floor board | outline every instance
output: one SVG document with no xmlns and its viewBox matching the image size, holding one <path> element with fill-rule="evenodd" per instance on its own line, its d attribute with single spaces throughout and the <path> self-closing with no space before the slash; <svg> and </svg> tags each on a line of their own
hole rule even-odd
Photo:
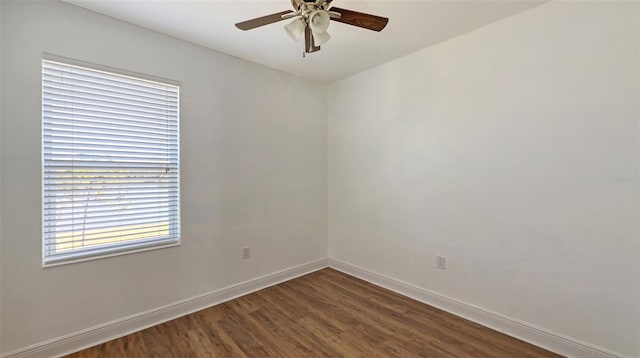
<svg viewBox="0 0 640 358">
<path fill-rule="evenodd" d="M 111 357 L 338 357 L 560 357 L 555 354 L 419 302 L 331 269 L 324 269 L 245 296 L 73 354 L 68 358 Z"/>
</svg>

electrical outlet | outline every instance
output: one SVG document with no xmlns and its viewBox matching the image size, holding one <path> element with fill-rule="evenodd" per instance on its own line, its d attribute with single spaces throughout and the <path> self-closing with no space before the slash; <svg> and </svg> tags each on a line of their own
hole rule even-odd
<svg viewBox="0 0 640 358">
<path fill-rule="evenodd" d="M 242 248 L 242 258 L 245 259 L 249 259 L 250 257 L 250 249 L 249 247 L 246 247 Z"/>
<path fill-rule="evenodd" d="M 438 269 L 445 270 L 446 268 L 446 257 L 442 256 L 437 256 L 437 263 L 436 261 L 437 267 Z"/>
</svg>

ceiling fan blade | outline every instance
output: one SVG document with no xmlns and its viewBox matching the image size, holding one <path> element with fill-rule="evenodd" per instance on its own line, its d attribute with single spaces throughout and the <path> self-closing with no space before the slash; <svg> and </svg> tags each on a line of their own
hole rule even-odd
<svg viewBox="0 0 640 358">
<path fill-rule="evenodd" d="M 307 25 L 305 29 L 305 52 L 308 53 L 312 53 L 320 50 L 320 46 L 315 46 L 313 35 L 311 30 L 308 25 Z"/>
<path fill-rule="evenodd" d="M 330 18 L 332 20 L 367 29 L 375 31 L 380 31 L 385 28 L 388 22 L 388 18 L 372 15 L 351 10 L 334 7 L 331 7 L 330 10 L 341 14 L 341 18 Z"/>
<path fill-rule="evenodd" d="M 245 31 L 269 24 L 277 22 L 283 20 L 281 16 L 287 14 L 294 12 L 290 10 L 286 10 L 281 12 L 268 15 L 237 23 L 235 25 L 237 28 Z"/>
</svg>

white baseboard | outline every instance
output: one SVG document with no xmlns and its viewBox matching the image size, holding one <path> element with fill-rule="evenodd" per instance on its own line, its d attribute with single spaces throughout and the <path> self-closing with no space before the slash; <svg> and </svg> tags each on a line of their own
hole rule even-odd
<svg viewBox="0 0 640 358">
<path fill-rule="evenodd" d="M 329 267 L 385 288 L 477 323 L 516 338 L 568 357 L 591 358 L 630 358 L 630 357 L 584 342 L 552 332 L 527 322 L 507 317 L 499 313 L 491 311 L 481 307 L 444 296 L 437 293 L 417 286 L 334 258 L 329 258 Z"/>
<path fill-rule="evenodd" d="M 252 279 L 211 292 L 176 302 L 86 329 L 2 354 L 2 358 L 24 358 L 57 357 L 84 349 L 180 317 L 224 302 L 294 278 L 327 267 L 327 259 L 324 258 Z"/>
</svg>

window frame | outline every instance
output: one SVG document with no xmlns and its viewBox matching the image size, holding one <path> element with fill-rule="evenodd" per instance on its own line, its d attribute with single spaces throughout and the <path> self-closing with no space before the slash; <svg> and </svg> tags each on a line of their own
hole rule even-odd
<svg viewBox="0 0 640 358">
<path fill-rule="evenodd" d="M 180 82 L 160 77 L 124 70 L 117 68 L 72 59 L 43 52 L 40 63 L 40 86 L 41 94 L 40 101 L 41 109 L 40 113 L 41 171 L 41 247 L 42 268 L 46 268 L 136 253 L 179 246 L 182 244 L 181 206 L 182 202 L 181 189 L 181 119 L 181 112 L 180 107 L 181 99 Z M 177 167 L 175 192 L 177 197 L 175 206 L 168 204 L 167 208 L 176 208 L 174 234 L 169 227 L 169 237 L 149 239 L 129 244 L 121 245 L 112 244 L 81 251 L 72 252 L 54 257 L 47 255 L 47 244 L 45 220 L 46 216 L 45 199 L 45 99 L 43 78 L 45 61 L 58 63 L 62 65 L 81 67 L 90 70 L 103 72 L 117 76 L 129 77 L 138 80 L 154 82 L 170 86 L 176 87 L 177 98 L 176 109 L 176 135 Z"/>
</svg>

